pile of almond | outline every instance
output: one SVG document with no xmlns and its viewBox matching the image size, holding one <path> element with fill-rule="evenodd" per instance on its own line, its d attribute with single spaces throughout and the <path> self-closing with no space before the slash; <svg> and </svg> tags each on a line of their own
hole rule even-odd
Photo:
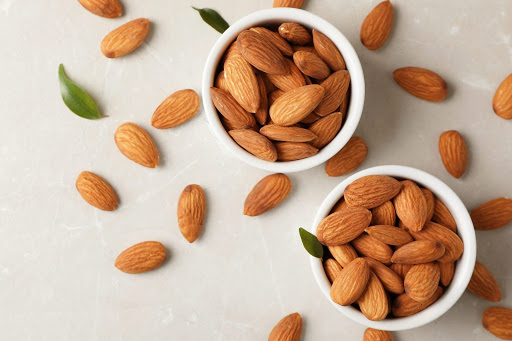
<svg viewBox="0 0 512 341">
<path fill-rule="evenodd" d="M 455 221 L 448 209 L 430 190 L 420 187 L 411 180 L 398 180 L 389 176 L 372 175 L 357 179 L 346 188 L 343 196 L 328 216 L 321 221 L 317 228 L 317 236 L 319 241 L 328 248 L 330 255 L 324 257 L 324 270 L 332 284 L 331 297 L 333 301 L 343 306 L 356 305 L 368 319 L 376 321 L 391 317 L 403 317 L 415 314 L 433 304 L 442 294 L 453 278 L 456 262 L 462 255 L 464 248 L 463 242 L 457 234 Z"/>
<path fill-rule="evenodd" d="M 219 65 L 214 87 L 210 90 L 213 103 L 219 112 L 224 126 L 235 142 L 248 152 L 261 159 L 272 162 L 277 161 L 294 161 L 312 156 L 334 139 L 340 130 L 347 110 L 350 79 L 343 57 L 332 41 L 323 34 L 315 30 L 311 32 L 306 28 L 296 23 L 284 23 L 274 30 L 263 27 L 254 27 L 241 32 L 225 53 Z"/>
</svg>

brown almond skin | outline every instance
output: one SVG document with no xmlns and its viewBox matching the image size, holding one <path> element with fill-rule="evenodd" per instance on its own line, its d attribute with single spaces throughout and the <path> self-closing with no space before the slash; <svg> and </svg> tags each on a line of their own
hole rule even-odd
<svg viewBox="0 0 512 341">
<path fill-rule="evenodd" d="M 382 284 L 376 275 L 372 272 L 370 272 L 370 278 L 366 289 L 357 302 L 359 305 L 361 311 L 367 319 L 374 321 L 378 321 L 382 320 L 386 317 L 389 312 L 389 306 L 388 297 L 384 288 Z"/>
<path fill-rule="evenodd" d="M 392 335 L 389 331 L 379 330 L 371 328 L 367 328 L 364 333 L 363 337 L 363 341 L 393 341 L 393 339 Z"/>
<path fill-rule="evenodd" d="M 493 109 L 496 114 L 502 118 L 508 120 L 512 119 L 512 74 L 509 74 L 503 81 L 498 88 L 494 96 L 493 101 Z"/>
<path fill-rule="evenodd" d="M 340 70 L 332 74 L 320 84 L 325 90 L 324 96 L 322 100 L 314 110 L 318 115 L 323 116 L 328 115 L 338 109 L 342 103 L 345 98 L 350 85 L 350 73 L 346 70 Z"/>
<path fill-rule="evenodd" d="M 370 270 L 375 273 L 383 285 L 386 290 L 392 293 L 397 294 L 402 294 L 404 291 L 403 277 L 402 279 L 398 274 L 388 267 L 380 262 L 374 259 L 369 257 L 365 257 L 370 267 Z"/>
<path fill-rule="evenodd" d="M 414 240 L 413 239 L 412 236 L 406 231 L 394 226 L 390 225 L 373 225 L 364 230 L 369 235 L 383 243 L 390 245 L 394 245 L 398 246 L 406 244 Z"/>
<path fill-rule="evenodd" d="M 273 2 L 273 6 L 274 8 L 279 7 L 283 7 L 300 8 L 303 6 L 304 0 L 274 0 Z"/>
<path fill-rule="evenodd" d="M 389 268 L 392 270 L 399 276 L 403 279 L 402 280 L 404 279 L 408 271 L 412 268 L 413 264 L 402 264 L 394 263 L 389 266 Z"/>
<path fill-rule="evenodd" d="M 323 262 L 324 271 L 332 284 L 343 269 L 341 265 L 335 260 L 331 258 L 330 258 Z"/>
<path fill-rule="evenodd" d="M 437 260 L 443 256 L 445 252 L 445 248 L 442 243 L 430 240 L 418 240 L 404 245 L 397 249 L 393 254 L 391 261 L 392 263 L 407 264 L 420 264 L 432 262 Z"/>
<path fill-rule="evenodd" d="M 419 240 L 426 240 L 437 241 L 443 244 L 445 248 L 445 252 L 443 256 L 437 260 L 440 262 L 453 262 L 459 259 L 463 253 L 464 247 L 463 243 L 459 236 L 455 233 L 447 228 L 443 226 L 433 222 L 427 222 L 422 230 L 417 232 L 410 230 L 410 232 L 414 239 Z"/>
<path fill-rule="evenodd" d="M 320 222 L 317 228 L 317 238 L 323 245 L 332 246 L 342 245 L 350 242 L 359 236 L 369 224 L 371 220 L 371 214 L 368 210 L 361 207 L 350 207 L 344 210 L 336 212 L 329 215 Z"/>
<path fill-rule="evenodd" d="M 268 113 L 269 108 L 268 101 L 266 85 L 265 78 L 261 73 L 256 74 L 260 100 L 260 104 L 258 109 L 254 115 L 256 120 L 259 125 L 265 125 L 268 119 L 269 114 Z"/>
<path fill-rule="evenodd" d="M 166 259 L 166 249 L 160 242 L 152 241 L 147 241 L 135 245 L 122 252 L 116 259 L 115 266 L 120 270 L 126 273 L 135 274 L 151 271 L 159 267 Z"/>
<path fill-rule="evenodd" d="M 282 75 L 278 75 L 266 74 L 266 76 L 274 86 L 286 92 L 306 85 L 306 82 L 304 76 L 293 62 L 287 58 L 286 61 L 288 67 L 288 71 Z"/>
<path fill-rule="evenodd" d="M 278 89 L 274 91 L 270 93 L 269 92 L 268 99 L 268 105 L 269 107 L 280 97 L 284 94 L 285 94 L 285 91 L 281 90 L 282 89 Z"/>
<path fill-rule="evenodd" d="M 512 340 L 512 310 L 507 308 L 501 307 L 490 307 L 483 312 L 482 319 L 482 324 L 484 328 L 495 336 L 501 339 L 506 340 Z"/>
<path fill-rule="evenodd" d="M 291 190 L 292 184 L 289 178 L 284 174 L 277 173 L 267 176 L 257 183 L 248 195 L 244 204 L 244 215 L 251 216 L 258 216 L 268 211 L 277 206 L 287 197 Z"/>
<path fill-rule="evenodd" d="M 455 262 L 441 263 L 438 262 L 440 269 L 440 281 L 443 286 L 447 287 L 451 282 L 453 278 L 455 269 Z"/>
<path fill-rule="evenodd" d="M 434 213 L 435 203 L 435 199 L 433 194 L 430 190 L 423 188 L 421 188 L 422 193 L 425 198 L 427 206 L 427 216 L 426 221 L 430 221 L 432 218 Z"/>
<path fill-rule="evenodd" d="M 108 18 L 116 18 L 122 16 L 122 8 L 121 3 L 117 0 L 78 0 L 81 5 L 90 12 L 101 17 Z"/>
<path fill-rule="evenodd" d="M 364 258 L 357 258 L 348 264 L 340 273 L 336 278 L 331 288 L 330 295 L 332 300 L 339 305 L 346 306 L 356 302 L 365 290 L 370 276 L 370 271 L 368 263 Z"/>
<path fill-rule="evenodd" d="M 277 325 L 273 328 L 268 338 L 268 341 L 300 341 L 302 334 L 302 327 L 303 323 L 300 314 L 294 313 L 285 317 L 279 321 Z"/>
<path fill-rule="evenodd" d="M 188 89 L 184 89 L 176 92 L 167 97 L 163 102 L 156 110 L 153 115 L 151 121 L 152 126 L 158 129 L 168 129 L 179 125 L 187 121 L 196 115 L 200 106 L 200 100 L 198 95 L 194 90 Z"/>
<path fill-rule="evenodd" d="M 439 102 L 445 99 L 447 95 L 448 89 L 447 85 L 443 78 L 434 72 L 423 68 L 413 67 L 404 67 L 394 71 L 393 75 L 396 82 L 405 90 L 416 97 L 428 101 L 435 102 Z"/>
<path fill-rule="evenodd" d="M 330 212 L 331 214 L 335 212 L 341 211 L 348 207 L 349 207 L 345 200 L 344 201 L 344 197 L 341 197 L 338 201 L 333 207 Z"/>
<path fill-rule="evenodd" d="M 342 245 L 332 246 L 328 246 L 328 248 L 331 253 L 331 254 L 342 267 L 346 266 L 355 259 L 359 257 L 353 247 L 349 244 L 344 244 Z"/>
<path fill-rule="evenodd" d="M 293 56 L 293 60 L 295 64 L 299 69 L 303 73 L 308 76 L 317 79 L 324 79 L 328 77 L 331 72 L 329 68 L 325 62 L 316 54 L 304 51 L 296 51 Z"/>
<path fill-rule="evenodd" d="M 113 211 L 116 209 L 119 202 L 118 198 L 115 192 L 108 182 L 97 174 L 83 170 L 78 176 L 76 182 L 76 187 L 79 193 L 86 202 L 99 209 L 106 211 Z"/>
<path fill-rule="evenodd" d="M 345 190 L 345 199 L 350 206 L 361 206 L 370 209 L 376 207 L 393 198 L 398 194 L 401 188 L 402 184 L 392 177 L 380 175 L 370 175 L 354 180 Z"/>
<path fill-rule="evenodd" d="M 284 58 L 277 46 L 264 36 L 253 31 L 247 30 L 239 33 L 237 40 L 237 47 L 242 56 L 253 66 L 257 69 L 265 73 L 281 75 L 287 73 L 287 66 Z"/>
<path fill-rule="evenodd" d="M 231 123 L 233 127 L 237 129 L 241 129 L 252 128 L 256 126 L 256 122 L 254 116 L 250 114 L 242 108 L 229 92 L 214 87 L 210 87 L 210 92 L 212 100 L 215 106 L 220 113 L 225 118 Z"/>
<path fill-rule="evenodd" d="M 351 138 L 343 148 L 336 154 L 326 162 L 325 171 L 328 176 L 335 177 L 347 174 L 358 168 L 360 164 L 364 161 L 367 155 L 368 151 L 367 145 L 361 137 L 356 136 Z"/>
<path fill-rule="evenodd" d="M 295 142 L 279 142 L 274 145 L 277 151 L 277 160 L 285 162 L 298 160 L 313 156 L 318 153 L 318 149 L 314 148 L 314 147 L 307 143 Z"/>
<path fill-rule="evenodd" d="M 313 39 L 314 49 L 330 68 L 333 72 L 346 69 L 345 61 L 338 49 L 334 44 L 328 37 L 321 33 L 313 29 Z"/>
<path fill-rule="evenodd" d="M 278 29 L 278 33 L 285 39 L 291 43 L 295 45 L 305 45 L 311 42 L 312 40 L 311 34 L 302 26 L 296 23 L 282 23 Z"/>
<path fill-rule="evenodd" d="M 393 22 L 394 12 L 393 7 L 390 1 L 383 1 L 376 6 L 368 15 L 365 19 L 361 27 L 360 34 L 360 39 L 363 45 L 370 50 L 375 50 L 381 47 L 387 39 L 391 31 Z"/>
<path fill-rule="evenodd" d="M 277 99 L 272 105 L 269 110 L 270 117 L 274 123 L 284 126 L 290 126 L 300 121 L 310 114 L 322 99 L 325 91 L 320 85 L 308 85 L 288 91 Z"/>
<path fill-rule="evenodd" d="M 343 114 L 336 112 L 331 114 L 320 119 L 312 124 L 308 129 L 318 137 L 310 143 L 316 148 L 320 149 L 324 147 L 332 141 L 340 131 L 343 119 Z"/>
<path fill-rule="evenodd" d="M 427 205 L 426 200 L 421 190 L 413 181 L 407 180 L 402 181 L 402 186 L 401 190 L 393 200 L 397 216 L 404 224 L 408 228 L 413 231 L 420 231 L 423 227 L 427 218 Z"/>
<path fill-rule="evenodd" d="M 177 215 L 179 228 L 183 236 L 192 244 L 199 236 L 202 230 L 206 209 L 206 198 L 203 190 L 201 186 L 194 184 L 192 185 L 188 185 L 182 192 L 178 202 Z"/>
<path fill-rule="evenodd" d="M 406 275 L 404 281 L 404 288 L 411 298 L 419 302 L 424 302 L 430 299 L 434 294 L 437 289 L 440 278 L 440 269 L 438 263 L 434 262 L 416 265 L 411 268 Z"/>
<path fill-rule="evenodd" d="M 483 265 L 480 262 L 476 261 L 474 270 L 471 278 L 467 288 L 470 291 L 474 294 L 488 301 L 492 302 L 496 302 L 501 301 L 502 297 L 500 288 L 498 284 L 489 270 Z"/>
<path fill-rule="evenodd" d="M 310 142 L 318 137 L 311 131 L 307 129 L 293 126 L 289 127 L 285 127 L 276 125 L 265 125 L 260 129 L 260 133 L 270 139 L 275 141 L 296 142 Z"/>
<path fill-rule="evenodd" d="M 144 129 L 133 123 L 128 122 L 120 125 L 115 132 L 115 142 L 121 153 L 131 160 L 143 166 L 150 168 L 156 168 L 159 163 L 159 155 L 155 145 L 149 134 Z"/>
<path fill-rule="evenodd" d="M 413 315 L 425 309 L 431 305 L 442 295 L 443 291 L 442 287 L 438 286 L 433 296 L 428 300 L 424 302 L 418 302 L 414 300 L 406 293 L 402 294 L 395 298 L 392 305 L 392 312 L 395 317 L 404 317 Z"/>
<path fill-rule="evenodd" d="M 229 88 L 225 76 L 224 70 L 217 74 L 215 81 L 215 87 L 227 92 L 229 92 Z"/>
<path fill-rule="evenodd" d="M 470 215 L 476 230 L 484 230 L 484 231 L 497 229 L 509 224 L 512 219 L 512 199 L 501 197 L 492 200 L 481 205 L 471 211 Z"/>
<path fill-rule="evenodd" d="M 434 212 L 432 218 L 433 221 L 442 225 L 448 228 L 454 232 L 458 231 L 457 230 L 457 226 L 455 221 L 453 217 L 447 207 L 437 198 L 435 198 L 434 208 Z"/>
<path fill-rule="evenodd" d="M 386 264 L 390 264 L 393 251 L 389 245 L 383 243 L 378 240 L 367 234 L 363 233 L 351 242 L 352 245 L 359 254 L 368 257 L 372 258 L 382 263 Z"/>
<path fill-rule="evenodd" d="M 396 214 L 394 206 L 391 201 L 387 201 L 381 205 L 376 207 L 372 209 L 372 218 L 371 225 L 386 225 L 395 226 L 396 222 Z"/>
<path fill-rule="evenodd" d="M 294 52 L 293 48 L 291 47 L 289 43 L 280 36 L 277 32 L 271 31 L 266 28 L 262 27 L 253 27 L 248 30 L 255 32 L 264 36 L 266 40 L 273 43 L 280 51 L 283 55 L 288 56 L 292 56 Z"/>
<path fill-rule="evenodd" d="M 150 26 L 150 22 L 148 19 L 140 18 L 131 21 L 119 27 L 107 35 L 103 40 L 101 44 L 101 50 L 105 57 L 110 58 L 118 58 L 130 53 L 140 46 L 148 34 Z"/>
<path fill-rule="evenodd" d="M 264 136 L 250 129 L 238 129 L 229 131 L 229 134 L 235 141 L 238 144 L 247 151 L 257 157 L 263 160 L 273 162 L 277 160 L 278 156 L 276 149 L 270 140 L 269 140 Z"/>
<path fill-rule="evenodd" d="M 224 66 L 224 71 L 229 91 L 236 101 L 247 111 L 254 114 L 260 107 L 260 93 L 257 79 L 252 67 L 242 55 L 236 54 L 227 59 Z"/>
<path fill-rule="evenodd" d="M 439 152 L 443 163 L 446 169 L 453 177 L 460 178 L 464 173 L 466 169 L 468 160 L 466 143 L 460 133 L 454 130 L 450 130 L 442 133 L 439 139 Z"/>
</svg>

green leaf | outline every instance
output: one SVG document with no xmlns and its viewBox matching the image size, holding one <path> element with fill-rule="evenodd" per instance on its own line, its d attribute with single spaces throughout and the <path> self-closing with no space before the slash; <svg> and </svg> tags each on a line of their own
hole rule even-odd
<svg viewBox="0 0 512 341">
<path fill-rule="evenodd" d="M 304 247 L 308 253 L 317 258 L 322 258 L 323 256 L 324 250 L 322 244 L 318 241 L 317 237 L 306 230 L 302 228 L 299 228 L 299 233 Z"/>
<path fill-rule="evenodd" d="M 90 96 L 66 76 L 63 65 L 60 63 L 59 70 L 59 78 L 61 94 L 64 102 L 66 105 L 72 112 L 81 117 L 92 120 L 104 117 L 104 116 L 100 114 L 96 105 Z"/>
<path fill-rule="evenodd" d="M 200 15 L 204 22 L 205 22 L 220 33 L 224 33 L 229 27 L 229 25 L 223 18 L 219 13 L 212 9 L 208 8 L 199 9 L 194 7 L 191 7 L 194 9 L 199 12 Z"/>
</svg>

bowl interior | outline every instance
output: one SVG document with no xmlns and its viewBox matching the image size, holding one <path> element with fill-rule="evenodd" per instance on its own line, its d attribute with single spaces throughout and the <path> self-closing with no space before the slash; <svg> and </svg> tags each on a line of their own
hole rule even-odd
<svg viewBox="0 0 512 341">
<path fill-rule="evenodd" d="M 464 251 L 462 256 L 457 262 L 454 277 L 451 283 L 436 302 L 426 309 L 412 316 L 399 318 L 390 318 L 380 321 L 370 321 L 358 310 L 351 306 L 341 306 L 333 302 L 330 297 L 330 283 L 323 269 L 321 260 L 311 257 L 311 263 L 314 275 L 323 293 L 336 308 L 354 321 L 372 328 L 384 330 L 402 330 L 415 328 L 433 321 L 449 310 L 457 301 L 466 289 L 473 271 L 476 257 L 476 239 L 473 224 L 466 208 L 458 196 L 445 184 L 435 177 L 418 169 L 401 166 L 379 166 L 359 172 L 346 179 L 335 188 L 326 198 L 319 209 L 312 228 L 312 233 L 316 235 L 316 229 L 321 220 L 328 215 L 333 207 L 342 196 L 346 187 L 355 180 L 361 177 L 369 175 L 388 175 L 393 177 L 412 180 L 425 188 L 431 190 L 433 194 L 443 202 L 452 214 L 457 224 L 457 232 L 464 244 Z"/>
</svg>

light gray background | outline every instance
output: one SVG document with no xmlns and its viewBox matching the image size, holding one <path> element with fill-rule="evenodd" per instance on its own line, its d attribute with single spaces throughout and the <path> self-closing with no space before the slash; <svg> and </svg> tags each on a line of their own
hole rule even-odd
<svg viewBox="0 0 512 341">
<path fill-rule="evenodd" d="M 297 230 L 300 225 L 308 228 L 322 199 L 343 178 L 327 178 L 322 167 L 291 175 L 294 187 L 290 197 L 277 209 L 254 219 L 242 215 L 243 201 L 253 185 L 268 173 L 247 166 L 228 154 L 210 133 L 204 113 L 174 130 L 158 131 L 150 126 L 150 116 L 163 99 L 174 91 L 185 88 L 200 89 L 202 67 L 218 33 L 202 22 L 190 5 L 217 8 L 230 23 L 256 10 L 272 7 L 271 0 L 244 1 L 224 0 L 123 0 L 125 15 L 112 21 L 92 15 L 74 1 L 50 0 L 0 0 L 0 98 L 2 118 L 0 129 L 0 338 L 13 340 L 265 340 L 273 325 L 284 315 L 298 310 L 305 320 L 304 340 L 361 340 L 364 329 L 338 313 L 322 295 L 313 278 L 307 253 L 302 249 Z M 444 179 L 470 208 L 497 196 L 511 196 L 512 124 L 493 115 L 491 104 L 496 87 L 512 70 L 512 3 L 508 1 L 445 0 L 395 1 L 396 21 L 388 43 L 377 52 L 368 51 L 359 43 L 359 27 L 376 0 L 310 0 L 306 9 L 329 20 L 347 36 L 359 54 L 367 81 L 367 97 L 363 117 L 357 133 L 366 140 L 370 153 L 360 169 L 382 164 L 399 164 L 417 167 Z M 437 321 L 419 329 L 394 334 L 397 340 L 494 340 L 480 325 L 481 314 L 489 304 L 467 292 L 453 309 Z M 512 270 L 510 266 L 512 227 L 477 234 L 480 259 L 495 275 L 504 293 L 503 306 L 512 307 Z M 394 68 L 413 65 L 435 70 L 447 80 L 451 91 L 447 100 L 438 104 L 424 102 L 405 93 L 391 78 Z M 116 148 L 113 137 L 117 125 L 130 120 L 148 129 L 161 153 L 161 167 L 149 170 L 126 159 Z M 175 209 L 181 189 L 192 182 L 204 186 L 208 201 L 207 221 L 201 238 L 191 246 L 178 232 Z M 161 240 L 169 250 L 169 260 L 159 270 L 143 275 L 126 275 L 113 267 L 116 256 L 128 246 L 145 240 Z M 109 31 L 137 16 L 150 18 L 153 24 L 148 38 L 134 54 L 111 61 L 101 55 L 100 42 Z M 92 95 L 108 118 L 90 122 L 75 116 L 62 104 L 57 81 L 58 63 L 64 63 L 69 76 Z M 85 169 L 104 175 L 118 192 L 121 202 L 117 212 L 102 212 L 84 203 L 74 188 L 76 176 Z M 465 136 L 471 155 L 467 174 L 459 181 L 447 175 L 436 150 L 439 134 L 455 128 Z"/>
</svg>

